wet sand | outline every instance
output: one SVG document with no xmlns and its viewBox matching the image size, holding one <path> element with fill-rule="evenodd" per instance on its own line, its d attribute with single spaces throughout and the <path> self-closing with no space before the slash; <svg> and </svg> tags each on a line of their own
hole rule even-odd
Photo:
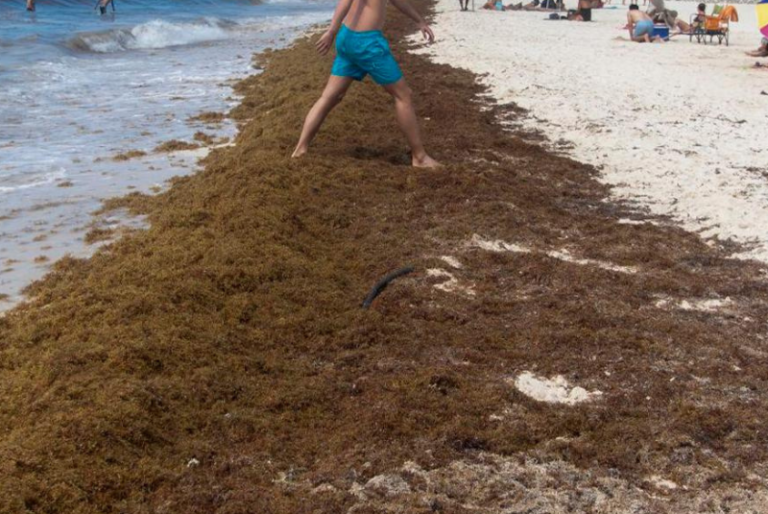
<svg viewBox="0 0 768 514">
<path fill-rule="evenodd" d="M 0 317 L 0 512 L 275 512 L 585 512 L 759 512 L 766 503 L 768 353 L 765 349 L 768 279 L 764 265 L 727 258 L 729 248 L 706 245 L 700 237 L 610 201 L 593 168 L 548 152 L 506 131 L 498 120 L 521 116 L 519 107 L 489 105 L 475 76 L 406 52 L 405 36 L 413 27 L 396 15 L 386 31 L 414 91 L 429 148 L 447 167 L 437 170 L 412 170 L 387 97 L 370 83 L 356 86 L 328 121 L 310 155 L 297 161 L 288 159 L 303 117 L 325 83 L 331 60 L 315 58 L 311 39 L 262 57 L 265 72 L 239 84 L 245 100 L 231 114 L 243 124 L 236 146 L 213 151 L 198 174 L 180 178 L 158 196 L 132 195 L 107 203 L 146 216 L 152 227 L 105 246 L 88 260 L 66 259 L 30 291 L 32 300 Z M 359 306 L 373 284 L 386 273 L 409 264 L 417 271 L 391 284 L 367 311 Z M 516 389 L 520 381 L 561 387 L 569 402 L 539 401 Z"/>
</svg>

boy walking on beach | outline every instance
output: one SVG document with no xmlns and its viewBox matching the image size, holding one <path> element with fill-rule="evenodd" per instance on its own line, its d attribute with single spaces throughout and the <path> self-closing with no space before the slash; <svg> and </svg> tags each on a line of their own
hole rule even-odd
<svg viewBox="0 0 768 514">
<path fill-rule="evenodd" d="M 337 53 L 328 82 L 320 98 L 310 110 L 305 120 L 299 141 L 291 157 L 299 157 L 306 153 L 311 142 L 319 130 L 325 118 L 340 101 L 354 80 L 360 81 L 368 74 L 394 98 L 397 121 L 411 148 L 413 167 L 434 167 L 440 165 L 428 155 L 422 143 L 417 119 L 411 97 L 411 92 L 381 30 L 384 24 L 387 4 L 387 0 L 339 0 L 329 28 L 319 39 L 316 46 L 320 55 L 326 55 L 335 39 Z M 395 7 L 417 23 L 423 35 L 430 42 L 434 42 L 434 34 L 425 21 L 406 0 L 390 0 Z"/>
</svg>

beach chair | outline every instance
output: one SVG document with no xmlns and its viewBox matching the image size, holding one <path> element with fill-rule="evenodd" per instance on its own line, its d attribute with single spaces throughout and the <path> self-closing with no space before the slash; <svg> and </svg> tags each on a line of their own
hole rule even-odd
<svg viewBox="0 0 768 514">
<path fill-rule="evenodd" d="M 729 46 L 730 26 L 730 22 L 738 22 L 738 13 L 734 6 L 729 5 L 722 8 L 716 5 L 712 16 L 706 16 L 705 21 L 694 28 L 690 34 L 690 40 L 696 39 L 697 43 L 707 43 L 707 38 L 709 38 L 709 43 L 712 43 L 716 37 L 719 45 L 725 42 L 725 46 Z M 692 26 L 696 15 L 692 15 L 690 20 Z"/>
</svg>

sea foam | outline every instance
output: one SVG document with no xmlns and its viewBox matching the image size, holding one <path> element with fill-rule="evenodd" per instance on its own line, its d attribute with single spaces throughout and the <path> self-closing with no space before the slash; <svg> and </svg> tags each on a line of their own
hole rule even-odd
<svg viewBox="0 0 768 514">
<path fill-rule="evenodd" d="M 229 30 L 237 24 L 214 18 L 205 18 L 194 22 L 171 22 L 160 20 L 154 20 L 129 28 L 116 29 L 100 32 L 90 32 L 78 34 L 67 42 L 68 47 L 78 51 L 100 53 L 111 53 L 123 51 L 145 49 L 157 49 L 225 39 L 229 37 Z"/>
</svg>

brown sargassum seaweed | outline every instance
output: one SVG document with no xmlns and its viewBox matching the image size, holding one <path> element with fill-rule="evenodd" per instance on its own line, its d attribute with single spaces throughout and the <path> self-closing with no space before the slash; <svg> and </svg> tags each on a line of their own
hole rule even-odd
<svg viewBox="0 0 768 514">
<path fill-rule="evenodd" d="M 214 150 L 201 173 L 175 180 L 171 189 L 155 197 L 132 195 L 107 203 L 149 215 L 151 229 L 124 237 L 87 260 L 65 259 L 29 290 L 30 301 L 0 319 L 0 512 L 88 513 L 511 512 L 758 512 L 765 507 L 768 352 L 766 345 L 766 273 L 758 264 L 727 259 L 726 249 L 664 223 L 621 224 L 620 217 L 644 218 L 628 206 L 611 203 L 589 167 L 552 154 L 501 129 L 498 116 L 516 116 L 514 106 L 490 107 L 477 97 L 484 91 L 470 74 L 405 53 L 404 35 L 411 25 L 396 15 L 387 30 L 414 92 L 429 149 L 447 165 L 441 170 L 413 171 L 387 95 L 371 84 L 356 85 L 322 130 L 309 157 L 289 160 L 303 117 L 326 81 L 331 58 L 316 58 L 311 38 L 264 56 L 265 72 L 238 85 L 245 100 L 231 115 L 243 124 L 235 147 Z M 605 393 L 599 400 L 572 406 L 539 403 L 516 391 L 509 379 L 525 369 L 546 377 L 562 374 L 572 383 Z M 374 282 L 390 270 L 412 264 L 418 271 L 394 282 L 366 312 L 359 305 Z M 491 252 L 468 244 L 474 235 L 530 247 L 532 252 Z M 730 303 L 713 312 L 675 308 L 681 300 L 730 298 Z M 427 276 L 430 267 L 451 273 L 459 286 L 446 286 L 446 275 Z M 595 260 L 636 269 L 630 274 L 593 265 Z M 456 270 L 438 258 L 447 254 L 463 264 Z M 569 262 L 551 253 L 565 249 L 580 262 Z"/>
</svg>

